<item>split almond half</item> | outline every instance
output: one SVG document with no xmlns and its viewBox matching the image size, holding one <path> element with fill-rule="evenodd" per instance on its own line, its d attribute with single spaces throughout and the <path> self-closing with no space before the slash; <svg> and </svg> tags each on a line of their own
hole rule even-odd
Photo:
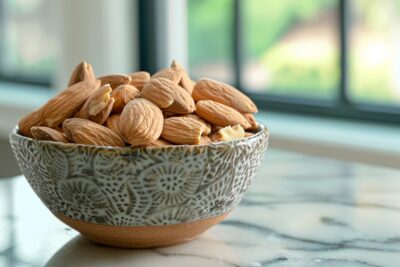
<svg viewBox="0 0 400 267">
<path fill-rule="evenodd" d="M 178 85 L 169 80 L 165 78 L 159 78 L 157 79 L 152 79 L 143 87 L 141 96 L 146 99 L 156 104 L 160 108 L 167 112 L 175 114 L 189 114 L 195 110 L 195 105 L 194 101 L 188 92 Z"/>
<path fill-rule="evenodd" d="M 51 128 L 42 126 L 35 126 L 31 128 L 31 133 L 34 139 L 39 140 L 44 140 L 53 141 L 57 142 L 68 143 L 68 140 L 65 134 L 61 132 Z"/>
<path fill-rule="evenodd" d="M 126 145 L 121 138 L 115 133 L 111 130 L 101 125 L 85 119 L 75 118 L 64 120 L 63 124 L 63 128 L 69 140 L 73 141 L 75 143 L 92 145 L 105 146 L 113 146 L 122 147 Z"/>
<path fill-rule="evenodd" d="M 251 127 L 250 123 L 247 120 L 243 115 L 234 109 L 226 105 L 210 100 L 202 100 L 196 103 L 196 112 L 200 117 L 213 124 L 221 126 L 227 126 L 240 124 L 245 130 Z"/>
<path fill-rule="evenodd" d="M 138 98 L 129 102 L 124 108 L 121 114 L 120 121 L 120 129 L 123 139 L 128 143 L 134 146 L 145 145 L 153 142 L 159 138 L 161 134 L 163 127 L 163 123 L 164 119 L 161 110 L 156 105 L 149 101 L 143 98 Z"/>
<path fill-rule="evenodd" d="M 191 118 L 185 117 L 171 117 L 164 120 L 164 125 L 161 136 L 164 139 L 174 144 L 200 144 L 201 137 L 203 130 L 203 124 L 200 122 Z"/>
<path fill-rule="evenodd" d="M 194 87 L 192 95 L 195 101 L 206 100 L 212 100 L 219 103 L 224 104 L 242 113 L 253 113 L 257 112 L 257 108 L 253 101 L 245 95 L 235 88 L 227 84 L 217 81 L 210 79 L 206 79 L 204 78 L 197 81 Z"/>
<path fill-rule="evenodd" d="M 120 113 L 128 102 L 136 98 L 140 97 L 140 92 L 135 86 L 126 84 L 123 84 L 114 89 L 111 94 L 111 97 L 115 99 L 115 102 L 113 106 L 112 112 L 115 113 Z"/>
<path fill-rule="evenodd" d="M 66 119 L 72 117 L 75 113 L 79 111 L 85 102 L 88 98 L 100 85 L 100 81 L 96 80 L 86 80 L 81 82 L 76 83 L 67 88 L 47 102 L 47 103 L 38 110 L 38 115 L 41 121 L 43 121 L 44 125 L 53 128 L 58 126 Z"/>
</svg>

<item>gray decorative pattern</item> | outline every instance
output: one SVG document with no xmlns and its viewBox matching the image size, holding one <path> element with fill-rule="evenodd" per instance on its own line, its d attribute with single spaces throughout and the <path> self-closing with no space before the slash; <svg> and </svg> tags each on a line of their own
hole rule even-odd
<svg viewBox="0 0 400 267">
<path fill-rule="evenodd" d="M 120 148 L 58 143 L 47 141 L 38 141 L 19 135 L 15 129 L 11 136 L 11 144 L 21 170 L 35 192 L 49 209 L 56 214 L 62 214 L 71 218 L 93 223 L 128 226 L 147 225 L 162 225 L 188 222 L 220 215 L 232 210 L 241 200 L 259 167 L 264 153 L 268 145 L 268 132 L 262 127 L 259 132 L 251 137 L 228 142 L 196 146 L 174 146 L 158 148 Z"/>
</svg>

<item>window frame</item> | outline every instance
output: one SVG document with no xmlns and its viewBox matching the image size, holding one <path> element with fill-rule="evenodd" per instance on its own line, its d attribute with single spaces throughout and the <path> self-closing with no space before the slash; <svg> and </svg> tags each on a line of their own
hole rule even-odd
<svg viewBox="0 0 400 267">
<path fill-rule="evenodd" d="M 349 7 L 350 9 L 349 0 L 338 0 L 339 22 L 338 28 L 340 57 L 339 60 L 339 82 L 336 97 L 333 101 L 329 101 L 321 99 L 311 99 L 303 97 L 289 96 L 285 96 L 268 93 L 255 93 L 250 91 L 243 84 L 242 73 L 243 61 L 243 45 L 242 41 L 243 31 L 242 27 L 243 23 L 241 8 L 242 0 L 233 0 L 233 17 L 235 18 L 233 22 L 233 53 L 232 57 L 233 61 L 234 79 L 233 85 L 240 90 L 244 92 L 254 100 L 260 109 L 298 114 L 305 114 L 318 117 L 330 117 L 361 121 L 370 121 L 394 124 L 400 124 L 400 107 L 392 105 L 382 105 L 366 103 L 358 103 L 351 101 L 348 95 L 348 65 Z M 156 45 L 160 45 L 160 41 L 157 37 L 163 22 L 156 16 L 162 7 L 158 0 L 139 0 L 138 16 L 139 20 L 140 58 L 140 68 L 153 73 L 161 67 L 166 67 L 161 64 L 159 50 Z M 163 32 L 164 37 L 168 38 L 166 33 Z"/>
</svg>

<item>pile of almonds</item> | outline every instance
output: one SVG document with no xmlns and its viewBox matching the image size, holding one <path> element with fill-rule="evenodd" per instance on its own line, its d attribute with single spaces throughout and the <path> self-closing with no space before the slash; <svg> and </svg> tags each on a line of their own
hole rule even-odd
<svg viewBox="0 0 400 267">
<path fill-rule="evenodd" d="M 193 145 L 224 141 L 250 136 L 259 128 L 252 113 L 257 112 L 257 107 L 247 96 L 231 86 L 214 80 L 202 78 L 196 82 L 192 81 L 185 70 L 177 63 L 173 61 L 170 67 L 161 70 L 151 76 L 148 72 L 141 71 L 132 73 L 128 75 L 109 75 L 96 78 L 92 66 L 84 61 L 77 65 L 70 77 L 68 87 L 50 100 L 43 106 L 24 117 L 19 123 L 20 134 L 40 140 L 46 140 L 103 146 L 115 146 L 122 147 L 128 144 L 133 147 L 178 145 L 187 144 Z"/>
</svg>

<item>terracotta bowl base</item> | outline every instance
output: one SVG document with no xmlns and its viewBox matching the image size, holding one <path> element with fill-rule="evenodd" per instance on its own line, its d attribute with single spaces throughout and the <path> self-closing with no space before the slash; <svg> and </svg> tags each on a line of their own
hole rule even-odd
<svg viewBox="0 0 400 267">
<path fill-rule="evenodd" d="M 100 244 L 116 247 L 127 248 L 146 248 L 170 246 L 189 241 L 193 239 L 214 225 L 225 219 L 228 213 L 210 218 L 187 223 L 159 226 L 114 226 L 90 223 L 69 218 L 60 214 L 55 214 L 61 221 L 78 231 L 88 239 Z"/>
</svg>

